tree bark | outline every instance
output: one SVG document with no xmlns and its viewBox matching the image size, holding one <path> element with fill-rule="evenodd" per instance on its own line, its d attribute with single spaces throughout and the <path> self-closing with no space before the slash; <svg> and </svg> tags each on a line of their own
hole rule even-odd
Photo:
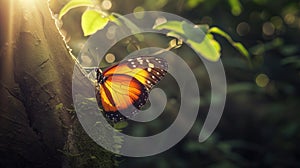
<svg viewBox="0 0 300 168">
<path fill-rule="evenodd" d="M 68 109 L 72 109 L 72 77 L 73 67 L 77 65 L 57 28 L 49 10 L 47 0 L 30 0 L 26 1 L 16 0 L 0 1 L 1 32 L 0 41 L 1 52 L 0 53 L 0 93 L 1 97 L 0 102 L 0 167 L 70 167 L 70 161 L 62 151 L 75 152 L 79 152 L 74 144 L 78 143 L 74 137 L 74 129 L 82 129 L 77 121 L 71 119 L 72 115 Z"/>
</svg>

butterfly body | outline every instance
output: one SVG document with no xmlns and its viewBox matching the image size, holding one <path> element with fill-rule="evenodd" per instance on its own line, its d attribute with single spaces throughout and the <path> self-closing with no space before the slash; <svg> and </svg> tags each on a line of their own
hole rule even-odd
<svg viewBox="0 0 300 168">
<path fill-rule="evenodd" d="M 121 62 L 106 69 L 102 72 L 100 69 L 96 69 L 97 74 L 96 97 L 99 105 L 103 109 L 105 116 L 113 122 L 117 122 L 125 119 L 133 115 L 145 105 L 148 99 L 149 93 L 154 86 L 166 75 L 168 66 L 166 60 L 157 57 L 149 56 L 143 56 L 145 57 L 140 57 L 128 59 Z"/>
</svg>

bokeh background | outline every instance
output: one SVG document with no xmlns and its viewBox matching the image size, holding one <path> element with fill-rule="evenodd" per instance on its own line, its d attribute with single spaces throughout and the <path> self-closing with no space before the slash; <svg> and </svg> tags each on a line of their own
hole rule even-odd
<svg viewBox="0 0 300 168">
<path fill-rule="evenodd" d="M 159 155 L 142 158 L 117 157 L 120 167 L 160 167 L 164 168 L 183 167 L 300 167 L 300 95 L 300 14 L 300 2 L 295 0 L 276 1 L 266 0 L 158 0 L 103 0 L 98 2 L 103 10 L 109 12 L 115 12 L 123 15 L 138 11 L 157 10 L 177 14 L 197 24 L 205 24 L 218 27 L 225 31 L 235 40 L 245 45 L 251 55 L 251 67 L 248 60 L 244 57 L 224 39 L 218 36 L 214 37 L 220 42 L 222 49 L 222 58 L 227 77 L 228 90 L 226 106 L 221 121 L 213 134 L 205 143 L 198 143 L 197 139 L 210 104 L 210 82 L 205 68 L 193 52 L 185 45 L 174 51 L 188 63 L 197 78 L 201 95 L 201 104 L 197 121 L 191 131 L 181 142 L 171 149 Z M 145 125 L 131 122 L 124 131 L 137 136 L 151 135 L 164 130 L 176 117 L 180 99 L 176 83 L 171 76 L 158 85 L 165 90 L 169 100 L 164 114 L 156 120 Z M 61 29 L 74 55 L 78 55 L 87 40 L 83 35 L 80 25 L 81 14 L 86 8 L 78 8 L 70 11 L 62 20 Z M 167 48 L 170 38 L 146 33 L 143 44 L 136 44 L 144 47 L 151 46 Z M 133 46 L 129 47 L 130 42 L 125 40 L 116 45 L 110 52 L 114 55 L 116 61 L 120 60 L 132 51 Z M 69 1 L 65 0 L 56 1 L 52 0 L 51 5 L 53 12 L 57 13 Z M 182 98 L 191 101 L 197 101 L 190 98 Z M 103 67 L 110 63 L 104 62 Z"/>
</svg>

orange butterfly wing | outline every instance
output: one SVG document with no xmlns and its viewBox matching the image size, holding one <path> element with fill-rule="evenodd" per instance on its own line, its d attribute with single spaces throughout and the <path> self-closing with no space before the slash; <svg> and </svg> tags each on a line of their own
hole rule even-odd
<svg viewBox="0 0 300 168">
<path fill-rule="evenodd" d="M 164 59 L 153 57 L 137 57 L 139 58 L 129 59 L 124 61 L 105 70 L 102 74 L 102 79 L 97 90 L 96 96 L 99 103 L 100 102 L 107 118 L 108 118 L 115 122 L 122 120 L 136 112 L 136 109 L 140 109 L 147 101 L 150 90 L 166 75 L 167 71 L 167 63 Z M 126 116 L 121 115 L 119 111 L 125 112 Z"/>
<path fill-rule="evenodd" d="M 146 86 L 149 91 L 154 85 L 155 85 L 166 75 L 168 67 L 167 61 L 161 58 L 153 57 L 148 57 L 144 56 L 146 57 L 140 57 L 126 60 L 120 63 L 109 68 L 103 72 L 103 75 L 106 76 L 119 74 L 122 75 L 127 75 L 133 77 Z"/>
</svg>

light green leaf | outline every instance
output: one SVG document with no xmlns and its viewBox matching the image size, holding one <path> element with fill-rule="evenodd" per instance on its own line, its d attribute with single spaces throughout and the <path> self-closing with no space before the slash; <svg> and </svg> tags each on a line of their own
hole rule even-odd
<svg viewBox="0 0 300 168">
<path fill-rule="evenodd" d="M 206 35 L 209 39 L 211 43 L 219 54 L 221 51 L 221 46 L 218 41 L 215 40 L 213 35 L 209 33 L 209 34 Z"/>
<path fill-rule="evenodd" d="M 118 130 L 121 130 L 127 127 L 128 126 L 128 122 L 126 121 L 121 121 L 119 122 L 114 124 L 114 128 Z"/>
<path fill-rule="evenodd" d="M 170 21 L 155 27 L 153 28 L 159 30 L 165 29 L 171 31 L 166 35 L 180 39 L 184 39 L 187 44 L 196 52 L 203 56 L 205 58 L 210 61 L 218 61 L 220 57 L 220 52 L 221 48 L 218 42 L 214 40 L 212 35 L 206 34 L 206 33 L 208 29 L 207 25 L 200 26 L 198 25 L 195 26 L 189 23 L 182 21 L 184 22 L 174 21 Z"/>
<path fill-rule="evenodd" d="M 60 11 L 59 15 L 59 19 L 60 19 L 70 10 L 77 7 L 93 7 L 95 4 L 90 0 L 72 0 L 66 4 Z"/>
<path fill-rule="evenodd" d="M 189 39 L 195 42 L 201 43 L 204 40 L 205 34 L 198 26 L 194 26 L 185 22 L 183 22 L 182 27 L 184 31 L 184 34 L 182 34 L 186 37 L 185 38 Z"/>
<path fill-rule="evenodd" d="M 217 34 L 223 37 L 234 47 L 243 55 L 248 59 L 250 60 L 249 52 L 247 50 L 241 43 L 233 41 L 231 37 L 226 33 L 220 29 L 216 27 L 211 27 L 213 28 L 209 29 L 209 32 L 212 33 Z"/>
<path fill-rule="evenodd" d="M 83 13 L 82 18 L 81 24 L 84 34 L 84 36 L 87 36 L 93 34 L 99 30 L 103 29 L 107 24 L 108 24 L 109 20 L 108 18 L 103 16 L 102 14 L 95 10 L 87 10 Z"/>
<path fill-rule="evenodd" d="M 193 8 L 197 7 L 197 6 L 205 1 L 206 0 L 189 0 L 186 2 L 186 6 L 189 8 Z"/>
<path fill-rule="evenodd" d="M 197 42 L 188 39 L 187 42 L 196 52 L 200 54 L 205 58 L 210 61 L 214 61 L 214 62 L 219 60 L 221 55 L 220 52 L 220 47 L 216 41 L 211 40 L 207 37 L 209 36 L 205 36 L 202 42 Z"/>
<path fill-rule="evenodd" d="M 119 27 L 121 25 L 120 21 L 112 14 L 110 14 L 109 16 L 108 14 L 108 19 L 112 22 L 118 25 Z"/>
<path fill-rule="evenodd" d="M 242 6 L 239 0 L 229 0 L 228 2 L 231 7 L 231 13 L 235 16 L 237 16 L 241 14 L 242 10 Z"/>
<path fill-rule="evenodd" d="M 164 29 L 169 30 L 173 32 L 179 33 L 180 34 L 184 34 L 183 25 L 182 27 L 183 23 L 184 22 L 174 21 L 168 21 L 168 22 L 158 25 L 152 28 L 158 30 L 162 30 Z"/>
</svg>

